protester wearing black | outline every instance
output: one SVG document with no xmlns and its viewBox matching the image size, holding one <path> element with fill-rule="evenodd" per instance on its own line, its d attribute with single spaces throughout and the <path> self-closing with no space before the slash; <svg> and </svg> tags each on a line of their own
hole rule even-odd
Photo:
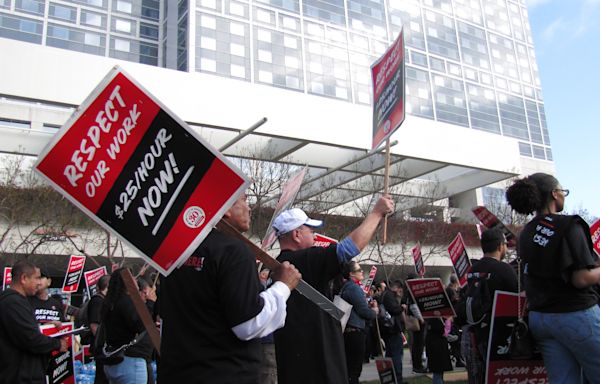
<svg viewBox="0 0 600 384">
<path fill-rule="evenodd" d="M 473 266 L 470 273 L 474 273 L 483 272 L 488 274 L 487 285 L 490 299 L 493 300 L 496 291 L 518 292 L 518 279 L 515 271 L 508 263 L 501 261 L 505 258 L 507 250 L 507 242 L 501 230 L 497 229 L 488 229 L 482 233 L 481 240 L 481 246 L 484 256 L 476 263 Z M 475 345 L 471 345 L 471 351 L 464 354 L 467 365 L 467 369 L 471 382 L 482 383 L 485 377 L 485 365 L 487 353 L 487 349 L 491 320 L 491 305 L 484 320 L 463 330 L 463 337 L 474 340 Z"/>
<path fill-rule="evenodd" d="M 444 333 L 444 324 L 442 318 L 431 318 L 426 320 L 427 329 L 426 336 L 426 352 L 429 372 L 430 370 L 433 374 L 433 384 L 443 384 L 443 373 L 446 371 L 453 371 L 452 363 L 450 358 L 449 345 Z"/>
<path fill-rule="evenodd" d="M 403 283 L 399 279 L 390 284 L 390 287 L 385 289 L 380 298 L 380 303 L 384 306 L 386 311 L 390 313 L 395 319 L 394 327 L 390 329 L 382 330 L 382 336 L 386 347 L 385 356 L 391 358 L 393 362 L 396 375 L 397 382 L 401 384 L 403 374 L 402 370 L 403 366 L 403 359 L 404 341 L 402 333 L 403 329 L 402 322 L 402 315 L 406 309 L 406 304 L 400 304 L 404 293 Z"/>
<path fill-rule="evenodd" d="M 597 257 L 593 250 L 589 228 L 583 219 L 576 215 L 560 215 L 569 191 L 563 188 L 552 175 L 537 173 L 516 181 L 507 191 L 506 196 L 512 208 L 519 213 L 530 214 L 535 212 L 535 216 L 524 228 L 520 235 L 517 250 L 524 264 L 525 286 L 529 307 L 529 327 L 542 354 L 550 383 L 566 383 L 599 382 L 600 368 L 597 358 L 600 353 L 600 312 L 597 292 L 594 288 L 600 281 L 600 270 Z"/>
<path fill-rule="evenodd" d="M 62 323 L 66 321 L 63 310 L 64 308 L 62 302 L 51 296 L 49 294 L 48 290 L 52 281 L 48 274 L 41 271 L 41 285 L 35 295 L 28 298 L 31 305 L 34 310 L 36 321 L 40 324 L 52 323 L 58 326 Z"/>
<path fill-rule="evenodd" d="M 19 383 L 46 384 L 45 371 L 51 352 L 57 350 L 63 352 L 67 350 L 66 338 L 60 339 L 48 337 L 42 334 L 36 321 L 32 308 L 27 300 L 26 296 L 35 294 L 40 284 L 40 270 L 28 261 L 19 261 L 12 268 L 12 287 L 7 289 L 0 294 L 0 384 L 12 384 Z"/>
<path fill-rule="evenodd" d="M 83 310 L 87 310 L 87 324 L 90 328 L 90 331 L 84 343 L 82 338 L 82 344 L 90 344 L 90 351 L 93 356 L 98 355 L 94 349 L 94 342 L 96 333 L 101 321 L 101 314 L 102 308 L 108 288 L 110 277 L 109 275 L 104 275 L 97 281 L 98 294 L 93 295 Z M 96 359 L 96 371 L 94 384 L 107 384 L 108 380 L 104 372 L 104 365 L 102 361 Z"/>
<path fill-rule="evenodd" d="M 255 259 L 249 248 L 241 241 L 214 229 L 182 266 L 160 281 L 159 308 L 162 324 L 161 354 L 158 364 L 158 383 L 258 384 L 261 359 L 259 338 L 273 332 L 284 323 L 287 298 L 299 280 L 300 274 L 290 265 L 286 263 L 273 271 L 272 278 L 274 283 L 264 292 L 258 278 Z M 244 194 L 225 214 L 225 219 L 240 232 L 248 231 L 250 224 L 250 210 Z"/>
<path fill-rule="evenodd" d="M 377 307 L 369 307 L 363 290 L 360 284 L 364 277 L 364 272 L 358 263 L 352 260 L 344 265 L 342 275 L 347 280 L 340 292 L 340 297 L 353 306 L 344 332 L 344 337 L 345 353 L 348 372 L 349 384 L 358 384 L 361 373 L 366 343 L 366 334 L 365 332 L 366 322 L 375 319 L 378 312 Z M 373 300 L 372 304 L 377 304 Z"/>
<path fill-rule="evenodd" d="M 310 383 L 345 384 L 348 382 L 343 340 L 340 323 L 303 296 L 294 290 L 288 303 L 286 325 L 275 333 L 275 338 L 279 384 Z M 314 246 L 314 228 L 323 224 L 320 220 L 310 219 L 303 210 L 295 208 L 283 212 L 274 220 L 273 225 L 282 250 L 277 259 L 282 262 L 287 261 L 294 264 L 302 274 L 303 279 L 314 288 L 326 296 L 329 289 L 329 281 L 341 273 L 341 265 L 359 254 L 371 239 L 380 220 L 387 214 L 393 212 L 393 203 L 388 195 L 379 199 L 372 211 L 359 226 L 337 244 L 324 248 Z"/>
</svg>

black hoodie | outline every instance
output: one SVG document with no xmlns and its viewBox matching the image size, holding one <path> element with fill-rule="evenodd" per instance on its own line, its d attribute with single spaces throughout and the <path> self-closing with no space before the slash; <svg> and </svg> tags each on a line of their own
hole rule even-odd
<svg viewBox="0 0 600 384">
<path fill-rule="evenodd" d="M 42 334 L 36 321 L 33 310 L 27 299 L 18 292 L 9 288 L 0 294 L 0 384 L 45 383 L 45 372 L 50 352 L 60 348 L 60 340 L 48 337 Z"/>
</svg>

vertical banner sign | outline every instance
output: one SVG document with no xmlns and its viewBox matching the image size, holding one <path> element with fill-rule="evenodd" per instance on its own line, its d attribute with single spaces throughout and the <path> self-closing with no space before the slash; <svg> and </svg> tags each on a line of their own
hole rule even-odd
<svg viewBox="0 0 600 384">
<path fill-rule="evenodd" d="M 594 248 L 596 252 L 600 254 L 600 220 L 599 220 L 592 224 L 590 228 L 591 238 L 593 244 L 593 248 Z"/>
<path fill-rule="evenodd" d="M 412 252 L 415 268 L 415 270 L 418 276 L 422 277 L 424 276 L 426 271 L 425 269 L 424 262 L 422 256 L 421 249 L 421 245 L 418 241 L 414 248 L 412 248 Z"/>
<path fill-rule="evenodd" d="M 302 170 L 288 180 L 282 188 L 282 193 L 275 208 L 273 215 L 267 229 L 267 231 L 262 241 L 261 246 L 263 250 L 268 250 L 273 245 L 276 240 L 275 232 L 272 226 L 274 219 L 282 212 L 290 208 L 294 201 L 299 191 L 308 168 L 309 167 L 304 167 Z"/>
<path fill-rule="evenodd" d="M 383 55 L 371 67 L 371 72 L 374 89 L 373 94 L 373 125 L 372 150 L 378 148 L 384 141 L 388 139 L 397 128 L 401 125 L 405 118 L 405 87 L 404 60 L 405 56 L 404 45 L 403 31 L 401 31 L 399 36 Z"/>
<path fill-rule="evenodd" d="M 77 292 L 79 287 L 79 283 L 82 275 L 85 264 L 86 256 L 81 256 L 71 255 L 62 288 L 62 292 L 67 293 Z"/>
<path fill-rule="evenodd" d="M 75 384 L 74 367 L 73 336 L 67 336 L 67 345 L 68 347 L 66 352 L 52 351 L 50 361 L 46 370 L 47 383 L 52 384 L 57 384 L 61 383 L 68 384 Z M 40 326 L 42 333 L 47 336 L 50 336 L 56 333 L 74 330 L 73 329 L 73 323 L 63 323 L 63 325 L 59 328 L 49 324 Z"/>
<path fill-rule="evenodd" d="M 448 247 L 448 251 L 453 264 L 454 269 L 459 281 L 461 288 L 465 286 L 467 282 L 467 275 L 471 268 L 471 262 L 467 254 L 465 245 L 461 234 L 459 232 L 458 234 Z"/>
<path fill-rule="evenodd" d="M 412 279 L 406 280 L 407 287 L 414 301 L 418 306 L 422 314 L 423 318 L 434 318 L 441 317 L 456 316 L 454 309 L 451 304 L 443 284 L 440 278 L 422 278 L 420 279 Z"/>
<path fill-rule="evenodd" d="M 12 267 L 6 267 L 4 268 L 3 279 L 3 290 L 4 290 L 11 287 L 10 286 L 12 282 Z"/>
<path fill-rule="evenodd" d="M 528 360 L 511 360 L 508 353 L 511 333 L 513 327 L 518 317 L 518 311 L 517 300 L 521 300 L 521 308 L 525 308 L 526 304 L 526 297 L 520 297 L 515 293 L 496 291 L 494 300 L 493 311 L 488 347 L 487 356 L 486 383 L 490 384 L 503 383 L 548 383 L 545 366 L 540 352 L 535 348 L 532 359 Z"/>
<path fill-rule="evenodd" d="M 377 266 L 372 266 L 370 270 L 368 278 L 364 281 L 363 287 L 362 287 L 365 294 L 368 294 L 369 291 L 376 275 L 377 270 Z"/>
<path fill-rule="evenodd" d="M 315 233 L 314 244 L 313 246 L 323 247 L 327 247 L 331 245 L 332 244 L 337 244 L 338 242 L 337 240 L 323 235 L 321 234 Z"/>
<path fill-rule="evenodd" d="M 510 247 L 516 247 L 516 237 L 512 231 L 507 227 L 491 212 L 485 207 L 481 206 L 478 206 L 474 208 L 473 207 L 472 211 L 485 227 L 489 229 L 496 228 L 500 229 L 504 234 L 507 241 L 507 245 Z"/>
<path fill-rule="evenodd" d="M 105 266 L 96 269 L 84 272 L 84 277 L 88 295 L 89 298 L 98 293 L 97 282 L 102 276 L 107 275 L 107 270 Z"/>
<path fill-rule="evenodd" d="M 118 67 L 115 67 L 76 111 L 40 155 L 35 169 L 58 190 L 99 224 L 116 235 L 140 254 L 148 263 L 165 275 L 184 262 L 208 234 L 226 211 L 244 191 L 248 184 L 247 178 L 222 155 L 206 143 L 189 127 Z"/>
</svg>

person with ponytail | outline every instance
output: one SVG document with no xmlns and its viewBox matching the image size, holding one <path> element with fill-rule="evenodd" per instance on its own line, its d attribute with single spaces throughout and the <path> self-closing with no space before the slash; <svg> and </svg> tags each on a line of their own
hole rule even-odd
<svg viewBox="0 0 600 384">
<path fill-rule="evenodd" d="M 600 311 L 597 292 L 594 287 L 600 280 L 600 269 L 597 264 L 597 257 L 594 253 L 588 226 L 582 218 L 576 215 L 561 215 L 568 190 L 563 188 L 555 177 L 544 173 L 536 173 L 516 181 L 506 190 L 507 201 L 516 212 L 527 215 L 533 214 L 533 218 L 524 227 L 519 237 L 517 251 L 522 260 L 526 292 L 529 308 L 529 326 L 542 354 L 550 383 L 600 383 L 600 365 L 597 360 L 600 355 Z"/>
</svg>

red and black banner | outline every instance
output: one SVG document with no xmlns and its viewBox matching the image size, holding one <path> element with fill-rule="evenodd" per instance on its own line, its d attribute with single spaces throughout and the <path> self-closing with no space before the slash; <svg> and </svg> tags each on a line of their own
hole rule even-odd
<svg viewBox="0 0 600 384">
<path fill-rule="evenodd" d="M 376 358 L 375 360 L 376 366 L 381 384 L 393 384 L 397 383 L 395 370 L 394 369 L 393 360 L 390 358 Z"/>
<path fill-rule="evenodd" d="M 10 288 L 10 286 L 12 282 L 12 267 L 5 267 L 4 269 L 3 278 L 3 282 L 2 289 L 4 290 L 8 288 Z"/>
<path fill-rule="evenodd" d="M 56 188 L 101 225 L 117 234 L 126 242 L 141 253 L 151 265 L 165 275 L 188 257 L 247 186 L 247 179 L 223 156 L 197 136 L 189 127 L 138 85 L 119 68 L 115 68 L 88 98 L 40 156 L 36 168 Z"/>
<path fill-rule="evenodd" d="M 525 297 L 520 297 L 515 293 L 496 291 L 494 301 L 492 320 L 488 346 L 487 372 L 486 383 L 491 384 L 516 383 L 530 383 L 543 384 L 548 383 L 545 366 L 539 351 L 535 350 L 533 357 L 529 360 L 511 360 L 509 354 L 509 346 L 512 329 L 518 318 L 518 304 L 517 300 L 521 300 L 521 308 L 526 308 L 526 301 Z"/>
<path fill-rule="evenodd" d="M 422 257 L 421 249 L 421 245 L 418 241 L 414 248 L 412 248 L 412 252 L 415 268 L 415 270 L 418 276 L 423 277 L 425 274 L 426 270 L 424 265 L 424 261 Z"/>
<path fill-rule="evenodd" d="M 448 251 L 461 287 L 465 286 L 467 282 L 467 275 L 471 268 L 471 262 L 466 251 L 466 247 L 461 234 L 459 232 L 458 234 L 448 247 Z"/>
<path fill-rule="evenodd" d="M 84 277 L 86 285 L 88 296 L 90 299 L 94 295 L 98 293 L 97 282 L 102 276 L 107 275 L 107 270 L 105 266 L 96 269 L 84 272 Z"/>
<path fill-rule="evenodd" d="M 361 283 L 363 290 L 364 294 L 368 294 L 369 291 L 375 278 L 377 270 L 377 266 L 371 266 L 371 267 L 368 278 L 364 280 L 364 283 Z"/>
<path fill-rule="evenodd" d="M 456 316 L 441 279 L 437 278 L 422 278 L 418 279 L 412 279 L 406 280 L 407 287 L 414 301 L 418 306 L 422 314 L 423 318 L 432 318 Z"/>
<path fill-rule="evenodd" d="M 57 384 L 61 383 L 68 384 L 75 384 L 74 368 L 73 335 L 66 336 L 68 348 L 66 352 L 52 351 L 50 361 L 46 370 L 47 383 L 52 384 Z M 58 328 L 50 324 L 40 326 L 42 333 L 47 336 L 73 330 L 73 323 L 65 323 L 59 328 Z"/>
<path fill-rule="evenodd" d="M 373 124 L 372 149 L 378 148 L 403 122 L 405 118 L 405 56 L 403 30 L 400 35 L 388 49 L 385 54 L 376 61 L 371 67 L 372 80 L 374 89 L 373 96 Z"/>
<path fill-rule="evenodd" d="M 483 206 L 478 206 L 474 208 L 473 207 L 472 211 L 485 227 L 489 229 L 495 228 L 499 228 L 503 233 L 507 241 L 507 245 L 510 247 L 516 247 L 516 237 L 512 231 L 507 227 L 491 212 L 487 208 Z"/>
<path fill-rule="evenodd" d="M 82 275 L 86 260 L 86 256 L 71 255 L 69 261 L 64 281 L 63 283 L 62 292 L 66 293 L 70 293 L 77 292 L 79 287 L 79 283 Z"/>
</svg>

